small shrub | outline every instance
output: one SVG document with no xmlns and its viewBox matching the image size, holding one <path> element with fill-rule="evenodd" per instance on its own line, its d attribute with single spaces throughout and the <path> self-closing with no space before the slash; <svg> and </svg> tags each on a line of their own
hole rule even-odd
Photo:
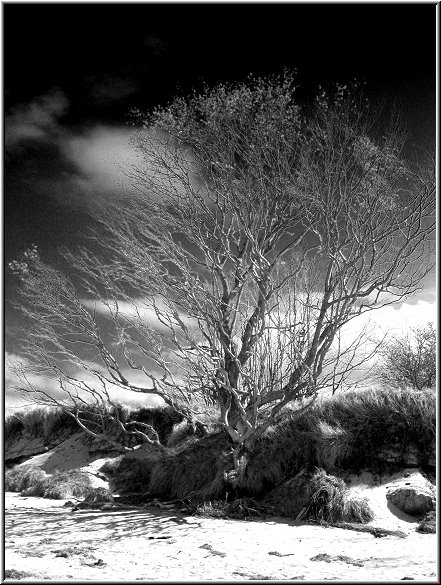
<svg viewBox="0 0 441 585">
<path fill-rule="evenodd" d="M 59 472 L 53 475 L 47 483 L 43 497 L 53 499 L 68 499 L 72 497 L 79 498 L 84 498 L 94 489 L 89 474 L 76 470 L 64 472 Z"/>
<path fill-rule="evenodd" d="M 45 496 L 45 493 L 50 481 L 50 476 L 41 479 L 33 485 L 21 491 L 20 495 L 24 496 L 43 497 Z"/>
<path fill-rule="evenodd" d="M 108 489 L 100 487 L 96 488 L 92 488 L 85 497 L 84 502 L 89 504 L 104 503 L 114 502 L 114 498 Z"/>
<path fill-rule="evenodd" d="M 28 465 L 29 466 L 18 466 L 10 470 L 5 473 L 5 491 L 20 492 L 32 488 L 44 481 L 49 477 L 44 471 L 36 467 Z"/>
</svg>

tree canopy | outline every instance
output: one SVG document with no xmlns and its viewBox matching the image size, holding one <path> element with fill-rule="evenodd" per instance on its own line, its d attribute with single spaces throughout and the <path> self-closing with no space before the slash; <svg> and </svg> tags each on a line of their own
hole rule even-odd
<svg viewBox="0 0 441 585">
<path fill-rule="evenodd" d="M 334 354 L 335 340 L 343 326 L 358 315 L 404 299 L 416 292 L 422 279 L 432 268 L 434 217 L 434 168 L 429 159 L 411 162 L 404 155 L 405 136 L 395 116 L 385 126 L 359 92 L 339 86 L 306 105 L 298 102 L 294 78 L 287 72 L 284 76 L 250 80 L 236 85 L 220 84 L 140 116 L 132 138 L 141 159 L 126 168 L 131 187 L 116 200 L 103 202 L 93 210 L 97 224 L 90 246 L 64 253 L 73 271 L 69 278 L 36 257 L 16 263 L 15 270 L 21 277 L 21 305 L 29 321 L 25 345 L 30 367 L 58 379 L 61 390 L 81 409 L 81 400 L 110 401 L 108 385 L 156 395 L 191 419 L 201 403 L 219 406 L 220 419 L 236 448 L 236 454 L 263 433 L 287 404 L 300 402 L 305 408 L 332 376 L 342 376 L 355 358 L 350 348 Z M 22 372 L 22 388 L 49 400 Z M 157 441 L 153 429 L 137 429 L 149 441 Z"/>
</svg>

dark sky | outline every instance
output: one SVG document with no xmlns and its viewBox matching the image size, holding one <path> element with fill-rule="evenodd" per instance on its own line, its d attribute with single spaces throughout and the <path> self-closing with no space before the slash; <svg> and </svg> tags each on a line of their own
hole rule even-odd
<svg viewBox="0 0 441 585">
<path fill-rule="evenodd" d="M 115 159 L 127 135 L 128 110 L 132 107 L 147 108 L 167 101 L 178 91 L 186 91 L 205 82 L 243 80 L 249 73 L 264 74 L 281 72 L 283 67 L 296 68 L 304 92 L 309 95 L 319 83 L 366 80 L 368 93 L 398 101 L 416 143 L 435 136 L 435 84 L 436 4 L 276 4 L 213 4 L 3 4 L 5 145 L 4 156 L 4 261 L 8 262 L 34 242 L 49 256 L 57 246 L 76 242 L 86 222 L 82 203 L 101 191 L 115 188 L 112 168 L 102 164 L 102 158 Z M 7 302 L 10 289 L 6 274 L 5 296 Z"/>
<path fill-rule="evenodd" d="M 6 259 L 34 240 L 55 242 L 70 210 L 62 207 L 52 191 L 63 183 L 62 178 L 76 171 L 68 157 L 60 155 L 59 135 L 54 136 L 53 130 L 76 135 L 87 133 L 94 125 L 120 125 L 125 123 L 129 107 L 136 106 L 143 108 L 167 101 L 179 88 L 184 91 L 203 82 L 243 79 L 250 72 L 261 74 L 281 71 L 284 66 L 298 69 L 300 83 L 309 91 L 319 83 L 331 81 L 366 80 L 368 91 L 400 101 L 407 121 L 417 140 L 434 133 L 435 89 L 435 4 L 182 4 L 4 4 L 4 104 L 6 117 L 5 188 L 5 245 Z M 20 130 L 20 124 L 32 124 L 39 115 L 48 118 L 39 123 L 40 134 Z"/>
</svg>

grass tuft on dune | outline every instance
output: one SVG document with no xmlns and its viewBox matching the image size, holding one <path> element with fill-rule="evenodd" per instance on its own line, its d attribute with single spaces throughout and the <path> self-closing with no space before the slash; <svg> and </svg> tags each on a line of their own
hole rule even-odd
<svg viewBox="0 0 441 585">
<path fill-rule="evenodd" d="M 19 492 L 23 496 L 27 496 L 42 497 L 52 499 L 85 498 L 94 488 L 89 474 L 78 470 L 73 470 L 65 472 L 57 472 L 52 475 L 47 474 L 40 469 L 32 466 L 18 466 L 13 469 L 5 472 L 5 491 Z"/>
</svg>

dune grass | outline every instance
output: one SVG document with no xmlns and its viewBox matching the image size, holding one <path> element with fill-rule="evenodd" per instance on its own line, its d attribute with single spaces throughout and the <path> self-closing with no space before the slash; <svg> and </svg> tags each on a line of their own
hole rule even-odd
<svg viewBox="0 0 441 585">
<path fill-rule="evenodd" d="M 436 433 L 436 396 L 431 392 L 404 389 L 398 390 L 382 389 L 346 393 L 323 402 L 313 414 L 316 418 L 341 427 L 348 433 L 351 453 L 343 457 L 343 460 L 357 467 L 378 464 L 378 452 L 383 449 L 400 447 L 403 455 L 410 446 L 414 446 L 421 455 L 422 465 L 429 455 Z"/>
<path fill-rule="evenodd" d="M 405 390 L 390 390 L 383 389 L 345 393 L 326 399 L 298 415 L 294 413 L 268 431 L 264 437 L 256 443 L 248 458 L 247 468 L 240 480 L 240 487 L 250 494 L 262 495 L 286 478 L 292 477 L 303 467 L 322 467 L 329 472 L 336 468 L 359 470 L 365 467 L 375 469 L 384 467 L 382 450 L 392 448 L 400 451 L 404 457 L 409 447 L 413 446 L 419 454 L 421 467 L 425 465 L 430 455 L 436 435 L 436 401 L 434 393 Z"/>
<path fill-rule="evenodd" d="M 149 490 L 153 495 L 175 499 L 183 499 L 189 497 L 189 494 L 195 494 L 202 498 L 222 497 L 224 489 L 223 475 L 225 466 L 225 452 L 230 450 L 229 442 L 224 432 L 211 435 L 196 441 L 190 441 L 172 451 L 156 463 L 152 470 L 149 486 Z"/>
<path fill-rule="evenodd" d="M 149 490 L 150 479 L 153 467 L 162 455 L 159 451 L 152 449 L 148 451 L 143 451 L 139 450 L 128 453 L 101 467 L 100 471 L 107 474 L 110 480 L 111 491 L 120 495 L 130 493 L 145 493 Z"/>
<path fill-rule="evenodd" d="M 241 497 L 263 498 L 275 489 L 267 503 L 284 515 L 295 516 L 306 506 L 313 517 L 334 521 L 363 522 L 369 519 L 371 514 L 365 501 L 351 500 L 347 497 L 347 489 L 337 470 L 357 470 L 367 466 L 381 465 L 381 448 L 400 446 L 404 453 L 409 445 L 417 447 L 423 462 L 435 437 L 435 400 L 433 394 L 404 391 L 377 390 L 344 394 L 330 398 L 299 414 L 291 414 L 266 433 L 246 455 L 247 461 L 244 473 L 240 476 L 236 493 L 225 479 L 231 465 L 231 444 L 225 432 L 218 432 L 199 439 L 191 436 L 174 447 L 168 447 L 154 455 L 146 451 L 142 457 L 139 453 L 122 457 L 112 469 L 112 481 L 119 493 L 140 492 L 166 499 L 189 499 L 201 503 Z M 303 468 L 308 470 L 308 478 L 295 479 L 296 474 Z M 323 470 L 314 476 L 314 468 Z"/>
<path fill-rule="evenodd" d="M 37 408 L 24 412 L 19 412 L 12 415 L 5 420 L 4 432 L 5 442 L 9 440 L 14 440 L 22 436 L 29 438 L 40 438 L 45 442 L 49 442 L 61 433 L 65 433 L 74 434 L 79 431 L 79 426 L 70 415 L 60 409 L 52 409 Z"/>
<path fill-rule="evenodd" d="M 78 432 L 83 432 L 73 417 L 69 414 L 68 410 L 56 409 L 34 408 L 36 409 L 16 413 L 10 416 L 5 420 L 4 431 L 5 442 L 16 440 L 21 436 L 28 438 L 40 438 L 45 444 L 49 443 L 62 433 L 64 435 L 72 435 Z M 125 423 L 135 421 L 153 426 L 158 433 L 161 442 L 165 445 L 175 426 L 183 420 L 182 415 L 167 407 L 160 407 L 131 409 L 124 405 L 118 404 L 108 410 L 110 415 L 117 416 Z M 103 423 L 102 412 L 92 405 L 84 408 L 83 418 L 92 425 L 96 424 L 98 429 Z M 112 438 L 118 438 L 118 435 L 123 434 L 117 424 L 113 422 L 110 417 L 104 417 L 104 428 Z M 133 437 L 133 445 L 141 443 L 140 438 Z"/>
<path fill-rule="evenodd" d="M 295 517 L 303 508 L 307 508 L 309 517 L 325 521 L 364 522 L 370 519 L 370 512 L 365 501 L 348 499 L 346 486 L 339 476 L 342 470 L 374 469 L 383 465 L 382 449 L 400 449 L 404 455 L 409 447 L 417 449 L 422 467 L 430 454 L 435 440 L 436 419 L 435 394 L 426 392 L 377 389 L 341 394 L 325 400 L 298 414 L 292 412 L 271 429 L 245 454 L 246 465 L 234 489 L 228 482 L 228 473 L 231 469 L 232 444 L 224 430 L 200 438 L 183 434 L 183 440 L 172 446 L 155 449 L 143 447 L 117 459 L 104 470 L 110 477 L 113 491 L 122 494 L 137 492 L 166 499 L 189 500 L 199 505 L 209 502 L 229 502 L 243 498 L 263 499 L 280 514 Z M 163 438 L 179 435 L 180 420 L 163 409 L 125 410 L 119 414 L 125 421 L 137 419 L 160 427 Z M 34 488 L 49 497 L 71 497 L 81 493 L 82 479 L 77 482 L 59 476 L 56 482 L 43 477 L 44 488 Z M 45 420 L 46 428 L 57 429 L 63 419 L 52 414 Z M 42 432 L 38 418 L 30 417 L 26 432 Z M 20 432 L 18 422 L 11 421 L 9 435 Z M 32 488 L 32 482 L 24 479 L 19 490 Z M 15 482 L 21 485 L 20 478 L 10 475 L 9 486 Z M 69 491 L 69 484 L 79 483 L 78 492 Z M 308 471 L 304 477 L 295 477 L 301 469 Z M 25 418 L 19 423 L 25 425 Z"/>
<path fill-rule="evenodd" d="M 225 433 L 221 432 L 206 436 L 198 440 L 194 437 L 187 439 L 184 443 L 173 448 L 168 448 L 161 450 L 137 450 L 122 457 L 109 467 L 112 489 L 118 493 L 147 492 L 152 496 L 170 499 L 185 499 L 191 495 L 197 499 L 203 499 L 223 497 L 225 491 L 224 472 L 226 455 L 231 449 Z"/>
</svg>

